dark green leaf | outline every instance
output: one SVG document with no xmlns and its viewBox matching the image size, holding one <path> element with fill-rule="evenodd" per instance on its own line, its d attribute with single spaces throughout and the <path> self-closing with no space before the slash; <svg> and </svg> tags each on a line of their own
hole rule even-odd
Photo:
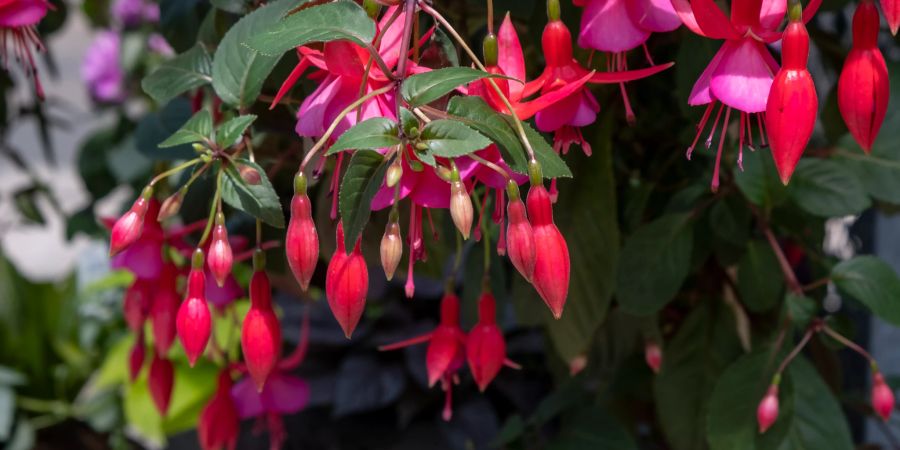
<svg viewBox="0 0 900 450">
<path fill-rule="evenodd" d="M 251 115 L 243 115 L 235 117 L 220 125 L 216 131 L 216 143 L 223 148 L 229 147 L 237 142 L 246 130 L 255 120 L 258 116 L 250 114 Z"/>
<path fill-rule="evenodd" d="M 623 450 L 638 449 L 633 438 L 624 427 L 601 406 L 594 405 L 577 410 L 563 422 L 563 428 L 558 437 L 546 447 L 550 450 L 571 450 L 594 449 Z"/>
<path fill-rule="evenodd" d="M 147 114 L 138 124 L 134 134 L 135 144 L 139 152 L 148 157 L 155 159 L 175 160 L 191 158 L 195 153 L 190 145 L 181 145 L 170 148 L 159 148 L 159 144 L 169 137 L 190 119 L 192 114 L 190 102 L 182 98 L 175 98 L 159 111 Z"/>
<path fill-rule="evenodd" d="M 491 448 L 497 448 L 502 447 L 511 443 L 518 439 L 525 431 L 525 424 L 521 416 L 516 413 L 508 418 L 499 431 L 489 444 Z"/>
<path fill-rule="evenodd" d="M 873 313 L 892 324 L 900 326 L 900 280 L 893 269 L 887 263 L 873 256 L 860 256 L 840 263 L 832 269 L 831 278 L 839 289 L 867 306 Z"/>
<path fill-rule="evenodd" d="M 237 169 L 232 165 L 228 165 L 225 171 L 225 175 L 222 179 L 222 199 L 228 204 L 253 216 L 274 227 L 284 228 L 284 217 L 282 207 L 278 196 L 271 184 L 264 170 L 256 164 L 248 160 L 240 159 L 237 163 L 257 171 L 260 177 L 260 184 L 250 184 L 245 181 Z"/>
<path fill-rule="evenodd" d="M 750 243 L 738 266 L 738 289 L 742 300 L 749 310 L 756 312 L 764 312 L 775 306 L 782 295 L 784 281 L 777 258 L 767 242 L 758 240 Z"/>
<path fill-rule="evenodd" d="M 461 122 L 448 119 L 441 119 L 428 123 L 421 132 L 420 139 L 428 146 L 428 150 L 435 156 L 444 157 L 456 157 L 466 155 L 485 148 L 492 143 L 486 137 Z"/>
<path fill-rule="evenodd" d="M 807 296 L 799 296 L 789 291 L 785 296 L 785 307 L 796 329 L 805 329 L 817 312 L 818 308 L 817 302 Z"/>
<path fill-rule="evenodd" d="M 212 82 L 212 58 L 200 43 L 189 50 L 165 62 L 142 80 L 142 89 L 159 104 L 163 104 L 175 97 L 187 91 Z"/>
<path fill-rule="evenodd" d="M 400 107 L 400 121 L 401 127 L 406 134 L 411 135 L 414 128 L 418 131 L 419 124 L 419 120 L 408 108 Z"/>
<path fill-rule="evenodd" d="M 560 178 L 564 177 L 569 178 L 573 176 L 567 165 L 559 155 L 550 145 L 542 135 L 535 130 L 527 123 L 523 123 L 525 134 L 535 153 L 535 157 L 541 165 L 544 178 Z M 509 121 L 513 121 L 512 117 L 506 116 Z"/>
<path fill-rule="evenodd" d="M 831 217 L 857 214 L 870 206 L 870 201 L 860 180 L 852 172 L 839 162 L 813 158 L 805 158 L 800 161 L 788 187 L 788 192 L 793 201 L 801 208 L 811 214 L 822 217 Z"/>
<path fill-rule="evenodd" d="M 448 67 L 410 76 L 403 82 L 400 92 L 402 97 L 411 107 L 415 107 L 428 104 L 451 92 L 458 87 L 483 78 L 496 76 L 486 72 L 467 67 Z"/>
<path fill-rule="evenodd" d="M 792 362 L 788 368 L 788 372 L 792 380 L 803 380 L 793 383 L 793 395 L 794 413 L 790 428 L 779 450 L 827 449 L 832 450 L 850 450 L 854 448 L 849 428 L 840 404 L 831 393 L 831 389 L 824 381 L 816 370 L 806 359 L 801 357 Z"/>
<path fill-rule="evenodd" d="M 693 231 L 690 225 L 690 216 L 686 214 L 669 214 L 640 227 L 625 242 L 620 260 L 618 275 L 617 299 L 625 311 L 638 315 L 647 315 L 656 312 L 674 297 L 689 272 L 691 255 L 693 244 Z"/>
<path fill-rule="evenodd" d="M 389 119 L 382 117 L 375 117 L 362 122 L 356 125 L 343 133 L 329 149 L 326 155 L 330 155 L 347 150 L 373 150 L 400 145 L 399 130 L 397 123 Z"/>
<path fill-rule="evenodd" d="M 372 200 L 382 184 L 389 162 L 378 152 L 355 152 L 342 179 L 339 196 L 339 208 L 344 231 L 345 247 L 348 254 L 353 251 L 356 242 L 369 219 Z"/>
<path fill-rule="evenodd" d="M 251 2 L 247 0 L 210 0 L 210 3 L 217 8 L 234 14 L 241 14 L 246 13 Z"/>
<path fill-rule="evenodd" d="M 170 136 L 158 145 L 162 148 L 174 147 L 180 145 L 206 141 L 213 133 L 212 118 L 208 110 L 204 109 L 199 111 Z"/>
<path fill-rule="evenodd" d="M 278 56 L 289 50 L 313 42 L 325 42 L 337 40 L 348 40 L 361 45 L 369 45 L 375 37 L 375 23 L 360 6 L 352 2 L 344 0 L 303 9 L 265 28 L 249 34 L 242 40 L 248 47 L 265 55 Z"/>
<path fill-rule="evenodd" d="M 749 151 L 744 150 L 743 171 L 735 172 L 735 181 L 739 188 L 750 201 L 759 206 L 769 208 L 779 204 L 786 197 L 786 190 L 780 180 L 769 152 L 761 150 Z"/>
<path fill-rule="evenodd" d="M 215 53 L 213 63 L 213 86 L 218 96 L 227 103 L 238 108 L 247 108 L 255 102 L 267 77 L 277 64 L 281 57 L 281 52 L 276 56 L 263 54 L 242 44 L 250 37 L 271 29 L 276 25 L 286 12 L 298 4 L 298 0 L 279 0 L 266 5 L 241 18 L 224 36 Z"/>
</svg>

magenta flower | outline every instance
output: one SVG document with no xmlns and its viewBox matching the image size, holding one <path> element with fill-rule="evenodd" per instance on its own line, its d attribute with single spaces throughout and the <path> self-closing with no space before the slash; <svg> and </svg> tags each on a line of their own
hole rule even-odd
<svg viewBox="0 0 900 450">
<path fill-rule="evenodd" d="M 117 103 L 123 101 L 126 95 L 125 88 L 124 72 L 121 64 L 120 53 L 120 36 L 114 31 L 101 31 L 95 38 L 85 53 L 81 69 L 82 78 L 86 85 L 92 98 L 97 101 L 105 103 Z"/>
<path fill-rule="evenodd" d="M 110 15 L 119 23 L 127 27 L 133 27 L 138 26 L 144 23 L 154 23 L 159 21 L 160 12 L 158 4 L 154 1 L 140 0 L 115 0 L 110 7 Z"/>
<path fill-rule="evenodd" d="M 8 0 L 0 2 L 0 45 L 0 55 L 6 67 L 8 62 L 13 57 L 20 60 L 26 70 L 33 79 L 37 95 L 43 99 L 43 90 L 38 77 L 32 47 L 38 51 L 43 51 L 44 47 L 37 33 L 36 26 L 53 7 L 48 0 Z"/>
<path fill-rule="evenodd" d="M 670 0 L 573 0 L 575 6 L 585 6 L 581 21 L 581 28 L 578 38 L 578 46 L 613 53 L 621 53 L 645 44 L 651 33 L 673 31 L 681 25 L 681 20 L 676 13 Z"/>
</svg>

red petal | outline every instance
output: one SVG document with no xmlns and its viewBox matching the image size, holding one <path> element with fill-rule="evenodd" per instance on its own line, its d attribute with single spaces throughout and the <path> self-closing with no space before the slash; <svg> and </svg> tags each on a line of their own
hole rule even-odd
<svg viewBox="0 0 900 450">
<path fill-rule="evenodd" d="M 729 19 L 714 2 L 714 0 L 691 0 L 690 4 L 697 24 L 707 37 L 714 39 L 736 39 L 740 37 Z"/>
<path fill-rule="evenodd" d="M 648 77 L 674 66 L 674 62 L 667 63 L 659 64 L 651 67 L 637 70 L 608 72 L 597 72 L 592 75 L 590 79 L 590 83 L 619 83 L 632 81 Z"/>
</svg>

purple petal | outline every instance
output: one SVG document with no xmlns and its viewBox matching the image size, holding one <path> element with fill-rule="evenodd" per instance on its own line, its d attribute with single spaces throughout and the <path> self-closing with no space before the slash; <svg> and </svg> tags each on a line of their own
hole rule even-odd
<svg viewBox="0 0 900 450">
<path fill-rule="evenodd" d="M 695 83 L 689 96 L 688 104 L 692 106 L 707 104 L 713 100 L 710 90 L 710 81 L 712 74 L 720 63 L 726 51 L 726 46 L 723 44 Z"/>
<path fill-rule="evenodd" d="M 682 24 L 681 20 L 676 13 L 670 0 L 633 0 L 626 2 L 628 11 L 631 18 L 639 27 L 652 32 L 668 32 L 676 29 Z"/>
<path fill-rule="evenodd" d="M 245 419 L 260 416 L 264 411 L 261 395 L 258 391 L 256 385 L 250 377 L 246 377 L 233 386 L 231 390 L 231 395 L 240 418 Z"/>
<path fill-rule="evenodd" d="M 592 124 L 596 119 L 597 114 L 600 110 L 600 105 L 594 97 L 592 93 L 586 89 L 581 91 L 582 94 L 577 108 L 574 115 L 567 125 L 577 127 L 586 126 Z"/>
<path fill-rule="evenodd" d="M 590 48 L 610 52 L 620 52 L 632 49 L 646 41 L 650 33 L 640 28 L 630 18 L 624 0 L 590 0 L 583 12 L 581 23 L 581 29 L 578 39 L 578 45 L 585 48 Z"/>
<path fill-rule="evenodd" d="M 303 379 L 280 372 L 273 372 L 266 382 L 262 395 L 263 408 L 268 412 L 274 412 L 282 414 L 292 414 L 301 411 L 308 404 L 310 393 L 309 386 Z"/>
<path fill-rule="evenodd" d="M 543 132 L 550 132 L 555 131 L 571 122 L 575 115 L 579 107 L 582 100 L 582 96 L 581 89 L 563 99 L 546 107 L 535 115 L 536 124 L 539 130 Z"/>
<path fill-rule="evenodd" d="M 330 75 L 322 80 L 314 92 L 305 98 L 297 114 L 298 121 L 296 127 L 297 134 L 301 136 L 311 137 L 315 137 L 323 135 L 328 124 L 325 123 L 325 114 L 328 103 L 329 105 L 340 90 L 340 78 Z"/>
</svg>

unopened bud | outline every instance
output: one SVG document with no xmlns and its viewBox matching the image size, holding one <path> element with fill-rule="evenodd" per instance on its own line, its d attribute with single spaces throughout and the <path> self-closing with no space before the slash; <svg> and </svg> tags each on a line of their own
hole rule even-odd
<svg viewBox="0 0 900 450">
<path fill-rule="evenodd" d="M 465 239 L 468 239 L 470 235 L 474 214 L 472 202 L 462 181 L 453 181 L 451 185 L 450 211 L 453 222 Z"/>
<path fill-rule="evenodd" d="M 658 374 L 660 370 L 662 362 L 662 351 L 660 347 L 656 342 L 648 340 L 645 345 L 645 360 L 648 366 L 652 369 L 654 373 Z"/>
<path fill-rule="evenodd" d="M 485 36 L 483 43 L 483 48 L 484 64 L 489 67 L 498 65 L 498 40 L 496 34 L 490 33 Z"/>
<path fill-rule="evenodd" d="M 109 256 L 114 256 L 132 244 L 141 237 L 145 217 L 153 191 L 153 187 L 149 186 L 144 189 L 141 196 L 135 201 L 130 209 L 121 217 L 116 221 L 111 232 L 110 247 Z"/>
<path fill-rule="evenodd" d="M 403 251 L 402 242 L 399 225 L 396 220 L 391 220 L 387 225 L 381 242 L 380 251 L 380 255 L 382 264 L 387 280 L 391 280 L 400 262 Z"/>
<path fill-rule="evenodd" d="M 402 176 L 403 172 L 402 166 L 398 157 L 397 161 L 389 167 L 386 174 L 385 181 L 387 187 L 392 188 L 396 186 L 399 182 Z"/>
<path fill-rule="evenodd" d="M 183 203 L 184 197 L 187 191 L 183 188 L 165 199 L 161 206 L 157 219 L 159 221 L 165 221 L 177 215 Z"/>
<path fill-rule="evenodd" d="M 216 224 L 213 229 L 212 240 L 208 252 L 208 266 L 218 286 L 223 287 L 227 278 L 231 273 L 233 262 L 233 253 L 228 238 L 227 230 L 224 224 L 224 216 L 221 212 L 216 215 Z"/>
<path fill-rule="evenodd" d="M 206 147 L 203 145 L 199 143 L 195 143 L 193 144 L 192 145 L 193 149 L 198 153 L 203 153 L 206 151 Z"/>
<path fill-rule="evenodd" d="M 379 3 L 374 0 L 364 0 L 363 6 L 368 16 L 373 19 L 377 19 L 378 15 L 380 11 L 380 7 Z"/>
<path fill-rule="evenodd" d="M 428 145 L 424 142 L 419 141 L 415 145 L 415 149 L 418 151 L 423 152 L 428 150 L 429 149 Z"/>
<path fill-rule="evenodd" d="M 764 433 L 773 425 L 777 418 L 779 412 L 778 389 L 778 385 L 774 383 L 769 388 L 766 394 L 759 404 L 757 410 L 757 417 L 759 433 Z"/>
<path fill-rule="evenodd" d="M 244 165 L 239 165 L 239 172 L 243 180 L 247 183 L 251 185 L 257 185 L 261 183 L 261 176 L 259 172 L 254 168 L 250 166 Z"/>
<path fill-rule="evenodd" d="M 886 422 L 889 418 L 894 408 L 895 402 L 894 394 L 889 385 L 885 381 L 880 371 L 873 372 L 872 402 L 872 406 L 876 413 Z"/>
<path fill-rule="evenodd" d="M 435 174 L 441 179 L 448 182 L 452 182 L 452 174 L 451 170 L 446 168 L 447 167 L 439 166 L 435 170 Z"/>
</svg>

